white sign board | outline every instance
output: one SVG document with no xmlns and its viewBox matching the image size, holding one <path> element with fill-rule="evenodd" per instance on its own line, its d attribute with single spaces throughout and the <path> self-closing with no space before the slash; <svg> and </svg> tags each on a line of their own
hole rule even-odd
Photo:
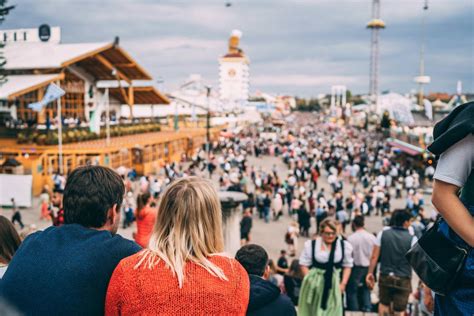
<svg viewBox="0 0 474 316">
<path fill-rule="evenodd" d="M 20 175 L 4 174 L 0 174 L 0 205 L 7 206 L 12 206 L 11 198 L 14 198 L 17 206 L 22 207 L 32 207 L 32 175 Z"/>
</svg>

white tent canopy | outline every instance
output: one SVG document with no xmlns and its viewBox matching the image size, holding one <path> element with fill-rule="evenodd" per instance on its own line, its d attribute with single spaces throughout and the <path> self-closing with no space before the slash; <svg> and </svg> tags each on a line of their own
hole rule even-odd
<svg viewBox="0 0 474 316">
<path fill-rule="evenodd" d="M 61 74 L 47 74 L 43 75 L 9 75 L 7 78 L 7 82 L 0 86 L 0 99 L 4 100 L 15 94 L 27 89 L 40 85 L 46 84 L 53 81 L 60 79 Z"/>
</svg>

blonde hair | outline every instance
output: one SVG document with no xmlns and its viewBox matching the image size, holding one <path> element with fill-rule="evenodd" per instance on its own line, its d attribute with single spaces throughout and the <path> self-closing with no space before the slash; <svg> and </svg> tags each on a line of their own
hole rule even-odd
<svg viewBox="0 0 474 316">
<path fill-rule="evenodd" d="M 190 261 L 206 269 L 210 274 L 223 280 L 228 280 L 220 268 L 207 259 L 211 255 L 223 252 L 224 248 L 222 225 L 222 217 L 220 203 L 216 190 L 208 180 L 196 177 L 186 177 L 174 181 L 167 189 L 163 195 L 159 204 L 157 217 L 147 250 L 142 253 L 142 257 L 134 268 L 138 268 L 141 264 L 151 269 L 162 260 L 178 280 L 179 287 L 182 288 L 184 281 L 185 263 Z"/>
<path fill-rule="evenodd" d="M 322 233 L 326 227 L 328 227 L 335 232 L 338 233 L 338 226 L 339 222 L 337 220 L 329 218 L 326 218 L 320 223 L 319 230 Z"/>
</svg>

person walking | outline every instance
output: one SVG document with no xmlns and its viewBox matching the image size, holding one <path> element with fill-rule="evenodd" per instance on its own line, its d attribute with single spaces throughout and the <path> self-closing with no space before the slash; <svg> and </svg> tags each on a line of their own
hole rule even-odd
<svg viewBox="0 0 474 316">
<path fill-rule="evenodd" d="M 250 286 L 247 272 L 237 261 L 223 254 L 224 248 L 221 207 L 216 190 L 208 180 L 192 176 L 175 180 L 164 192 L 160 202 L 156 221 L 148 248 L 121 261 L 115 270 L 110 281 L 105 302 L 105 315 L 156 314 L 177 315 L 181 314 L 192 315 L 245 315 L 249 300 Z"/>
<path fill-rule="evenodd" d="M 290 257 L 295 257 L 296 253 L 297 242 L 300 231 L 297 223 L 293 221 L 294 222 L 291 222 L 285 235 L 285 241 L 288 247 L 288 250 Z"/>
<path fill-rule="evenodd" d="M 49 186 L 45 185 L 42 190 L 40 197 L 41 204 L 40 209 L 40 220 L 45 220 L 49 221 L 51 218 L 49 213 L 50 199 L 50 195 Z"/>
<path fill-rule="evenodd" d="M 348 283 L 346 291 L 347 299 L 347 311 L 356 311 L 369 312 L 373 309 L 371 308 L 370 291 L 365 282 L 372 252 L 377 240 L 374 235 L 365 230 L 365 220 L 363 216 L 359 215 L 354 218 L 352 225 L 353 232 L 347 239 L 353 248 L 353 255 L 354 263 Z M 359 304 L 359 297 L 361 301 Z"/>
<path fill-rule="evenodd" d="M 314 316 L 323 315 L 342 315 L 343 311 L 343 304 L 342 295 L 345 291 L 346 286 L 348 282 L 353 264 L 352 251 L 352 247 L 350 243 L 339 238 L 337 228 L 338 222 L 329 218 L 323 221 L 320 226 L 320 236 L 313 240 L 309 240 L 305 242 L 304 249 L 299 259 L 302 270 L 305 277 L 302 284 L 298 305 L 298 313 L 302 316 L 310 315 Z"/>
<path fill-rule="evenodd" d="M 402 208 L 393 212 L 391 221 L 392 225 L 387 229 L 382 230 L 377 236 L 371 257 L 368 272 L 366 278 L 366 284 L 371 290 L 375 283 L 374 270 L 380 259 L 379 294 L 379 314 L 384 315 L 390 313 L 396 315 L 403 315 L 407 307 L 409 296 L 412 290 L 411 284 L 412 270 L 410 265 L 405 256 L 406 252 L 416 243 L 417 238 L 409 233 L 408 228 L 410 226 L 411 214 Z"/>
<path fill-rule="evenodd" d="M 270 196 L 270 192 L 265 192 L 264 198 L 263 201 L 263 216 L 265 223 L 269 223 L 270 219 L 270 213 L 271 205 L 272 201 Z"/>
<path fill-rule="evenodd" d="M 11 202 L 13 214 L 11 220 L 11 221 L 14 225 L 16 221 L 19 224 L 21 229 L 25 228 L 24 227 L 24 225 L 22 221 L 22 217 L 18 207 L 17 206 L 14 198 L 11 198 Z"/>
<path fill-rule="evenodd" d="M 283 214 L 283 200 L 281 196 L 281 194 L 277 193 L 273 199 L 272 204 L 273 214 L 274 220 L 278 220 Z"/>
<path fill-rule="evenodd" d="M 12 223 L 5 217 L 0 215 L 0 281 L 7 270 L 8 265 L 12 259 L 15 253 L 19 247 L 21 243 L 21 239 Z"/>
<path fill-rule="evenodd" d="M 134 239 L 137 244 L 144 248 L 148 246 L 148 244 L 155 222 L 157 209 L 151 206 L 152 201 L 153 203 L 153 198 L 149 192 L 141 193 L 137 198 L 137 208 L 135 212 L 135 215 L 137 227 L 137 231 L 134 235 Z"/>
<path fill-rule="evenodd" d="M 309 237 L 310 223 L 310 214 L 303 203 L 301 203 L 300 207 L 297 212 L 298 219 L 298 223 L 300 228 L 301 235 L 305 237 Z"/>
<path fill-rule="evenodd" d="M 241 245 L 244 245 L 250 242 L 251 238 L 250 234 L 252 226 L 252 217 L 251 213 L 249 209 L 248 209 L 244 211 L 244 215 L 240 223 L 240 225 Z"/>
</svg>

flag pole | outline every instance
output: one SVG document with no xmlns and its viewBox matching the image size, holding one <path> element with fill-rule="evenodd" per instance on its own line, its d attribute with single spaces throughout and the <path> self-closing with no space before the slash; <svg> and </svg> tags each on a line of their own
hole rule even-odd
<svg viewBox="0 0 474 316">
<path fill-rule="evenodd" d="M 62 145 L 62 125 L 61 106 L 61 98 L 63 97 L 59 97 L 57 103 L 58 123 L 58 146 L 59 166 L 59 171 L 62 176 L 63 174 L 63 164 Z M 58 81 L 58 85 L 60 88 L 60 81 Z"/>
<path fill-rule="evenodd" d="M 109 93 L 109 89 L 108 86 L 105 90 L 106 108 L 106 145 L 107 147 L 110 146 L 110 114 Z"/>
</svg>

